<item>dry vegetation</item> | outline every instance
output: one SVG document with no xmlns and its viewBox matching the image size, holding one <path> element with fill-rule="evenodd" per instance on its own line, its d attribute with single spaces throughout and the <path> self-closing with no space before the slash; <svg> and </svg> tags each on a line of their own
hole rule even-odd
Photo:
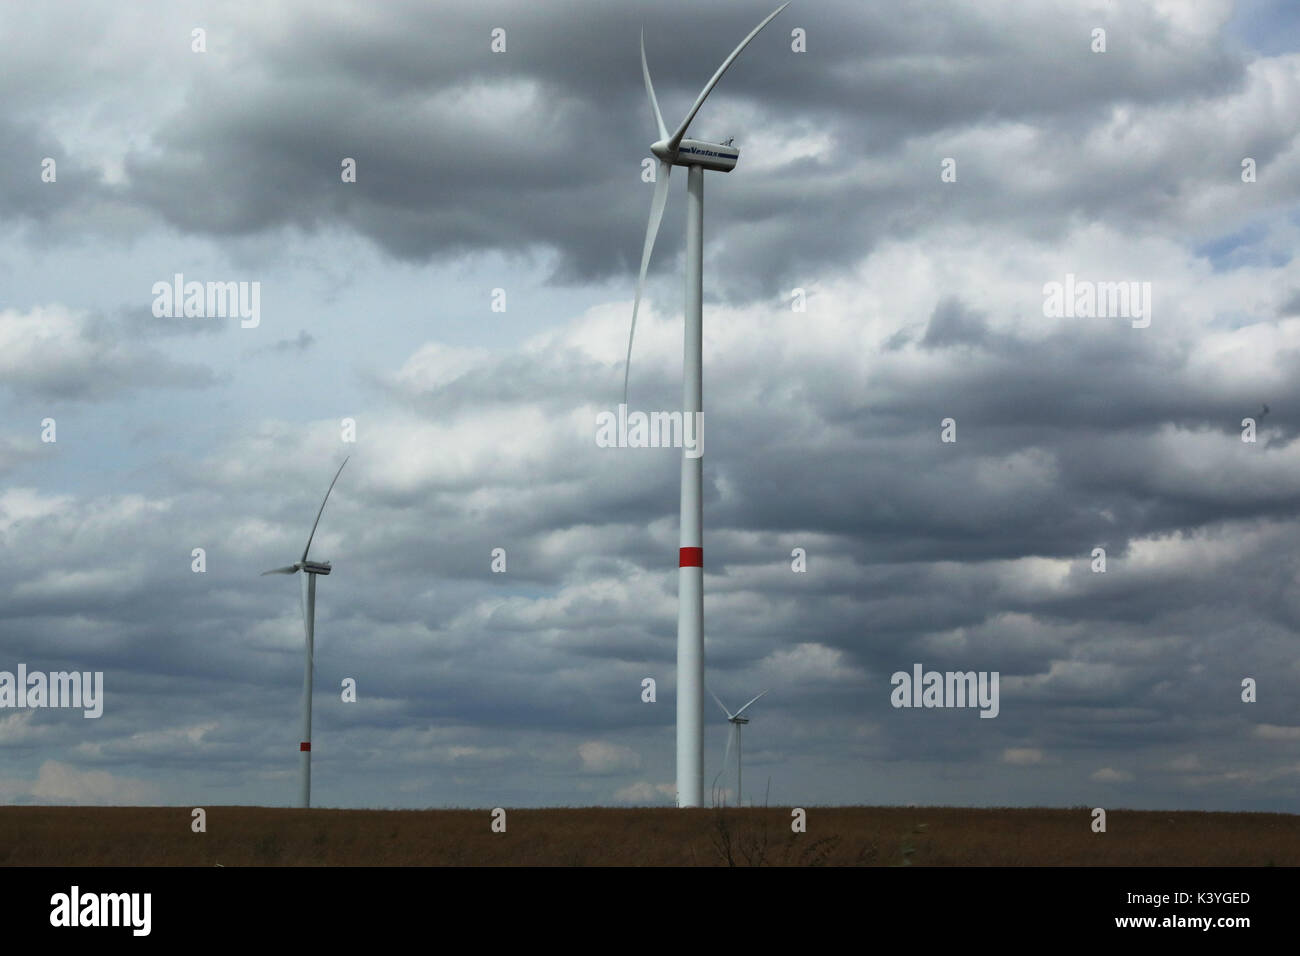
<svg viewBox="0 0 1300 956">
<path fill-rule="evenodd" d="M 207 833 L 192 833 L 190 808 L 0 807 L 0 865 L 208 866 L 319 865 L 1017 865 L 1300 865 L 1300 815 L 1110 810 L 1105 834 L 1091 833 L 1089 809 L 1015 809 L 808 807 L 806 834 L 791 833 L 789 808 L 701 810 L 599 808 L 508 810 L 507 833 L 491 833 L 488 810 L 402 811 L 207 807 Z"/>
</svg>

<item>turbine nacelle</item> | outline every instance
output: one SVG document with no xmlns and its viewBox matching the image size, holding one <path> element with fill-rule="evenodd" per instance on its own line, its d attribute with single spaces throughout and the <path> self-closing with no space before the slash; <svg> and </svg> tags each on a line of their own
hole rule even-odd
<svg viewBox="0 0 1300 956">
<path fill-rule="evenodd" d="M 680 166 L 698 165 L 707 170 L 728 172 L 735 168 L 740 153 L 736 147 L 724 144 L 717 144 L 691 139 L 683 139 L 673 163 Z"/>
<path fill-rule="evenodd" d="M 332 572 L 330 562 L 298 561 L 291 565 L 262 572 L 262 576 L 273 574 L 293 574 L 303 571 L 309 574 L 323 574 L 327 575 Z"/>
<path fill-rule="evenodd" d="M 662 162 L 672 165 L 683 166 L 700 166 L 707 170 L 728 172 L 735 168 L 739 155 L 739 149 L 729 144 L 717 144 L 695 139 L 683 138 L 675 152 L 667 140 L 660 140 L 651 145 L 651 153 Z"/>
</svg>

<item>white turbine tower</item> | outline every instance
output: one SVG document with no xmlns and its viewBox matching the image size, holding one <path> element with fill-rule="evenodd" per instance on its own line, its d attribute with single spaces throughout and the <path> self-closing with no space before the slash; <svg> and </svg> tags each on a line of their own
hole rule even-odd
<svg viewBox="0 0 1300 956">
<path fill-rule="evenodd" d="M 741 731 L 742 726 L 750 721 L 740 715 L 769 691 L 764 690 L 738 709 L 734 714 L 728 710 L 718 697 L 710 691 L 715 701 L 722 710 L 730 724 L 727 746 L 721 767 L 714 779 L 716 785 L 717 777 L 722 775 L 725 771 L 733 737 L 736 743 L 737 757 L 737 807 L 743 806 L 743 792 L 741 784 L 742 766 Z"/>
<path fill-rule="evenodd" d="M 650 147 L 659 162 L 635 297 L 626 365 L 623 402 L 626 407 L 632 343 L 649 261 L 666 204 L 671 170 L 675 164 L 688 167 L 683 398 L 683 424 L 702 421 L 702 320 L 703 176 L 705 169 L 728 172 L 736 166 L 740 150 L 729 144 L 716 144 L 685 138 L 687 129 L 707 97 L 729 67 L 755 36 L 786 7 L 786 2 L 765 18 L 727 57 L 703 89 L 678 128 L 670 135 L 665 126 L 649 73 L 642 33 L 641 52 L 644 80 L 660 138 Z M 676 741 L 677 804 L 681 807 L 703 806 L 703 654 L 702 455 L 689 456 L 684 446 L 681 472 Z"/>
<path fill-rule="evenodd" d="M 300 745 L 300 792 L 299 805 L 304 808 L 310 807 L 311 715 L 312 706 L 316 575 L 330 575 L 331 567 L 329 562 L 314 562 L 308 560 L 308 553 L 327 500 L 348 458 L 345 458 L 332 480 L 318 512 L 306 545 L 300 559 L 291 565 L 263 572 L 263 576 L 271 574 L 294 574 L 302 570 L 306 575 L 306 600 L 304 612 L 306 656 L 303 697 L 303 727 Z"/>
</svg>

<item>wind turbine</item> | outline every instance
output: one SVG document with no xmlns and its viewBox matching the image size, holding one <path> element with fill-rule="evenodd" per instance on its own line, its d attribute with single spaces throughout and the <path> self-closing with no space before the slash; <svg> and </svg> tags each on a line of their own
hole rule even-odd
<svg viewBox="0 0 1300 956">
<path fill-rule="evenodd" d="M 349 456 L 340 466 L 333 479 L 319 509 L 301 558 L 291 565 L 263 572 L 263 576 L 273 574 L 295 574 L 302 570 L 306 575 L 306 601 L 304 613 L 306 656 L 303 697 L 303 728 L 300 746 L 300 791 L 299 806 L 305 808 L 310 807 L 311 717 L 312 705 L 316 576 L 331 574 L 331 566 L 329 562 L 308 561 L 308 553 L 327 500 Z"/>
<path fill-rule="evenodd" d="M 736 740 L 737 758 L 737 806 L 743 806 L 741 782 L 742 762 L 741 739 L 741 729 L 743 725 L 748 723 L 749 719 L 741 716 L 745 710 L 769 691 L 765 690 L 738 709 L 734 714 L 728 710 L 718 697 L 710 691 L 715 701 L 725 714 L 731 726 L 729 732 L 726 752 L 720 769 L 714 780 L 716 785 L 717 777 L 725 772 L 727 760 L 731 747 L 732 737 Z"/>
<path fill-rule="evenodd" d="M 756 35 L 786 7 L 787 2 L 768 15 L 729 55 L 702 90 L 679 127 L 670 135 L 664 123 L 650 76 L 642 32 L 641 47 L 643 78 L 660 138 L 650 148 L 659 162 L 636 291 L 625 370 L 623 403 L 626 408 L 632 344 L 649 261 L 666 204 L 671 170 L 675 164 L 688 167 L 683 388 L 683 421 L 702 422 L 702 331 L 703 177 L 705 169 L 728 173 L 738 162 L 739 150 L 733 146 L 684 138 L 687 130 L 703 103 L 729 67 Z M 689 456 L 683 440 L 680 509 L 676 741 L 677 805 L 683 808 L 703 805 L 703 654 L 702 455 Z"/>
</svg>

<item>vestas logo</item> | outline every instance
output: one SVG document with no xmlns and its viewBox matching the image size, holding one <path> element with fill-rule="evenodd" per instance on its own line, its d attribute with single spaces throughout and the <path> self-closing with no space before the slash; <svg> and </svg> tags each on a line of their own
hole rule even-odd
<svg viewBox="0 0 1300 956">
<path fill-rule="evenodd" d="M 729 152 L 722 152 L 694 147 L 684 147 L 679 148 L 679 153 L 687 153 L 694 155 L 716 158 L 735 158 L 736 154 Z"/>
</svg>

